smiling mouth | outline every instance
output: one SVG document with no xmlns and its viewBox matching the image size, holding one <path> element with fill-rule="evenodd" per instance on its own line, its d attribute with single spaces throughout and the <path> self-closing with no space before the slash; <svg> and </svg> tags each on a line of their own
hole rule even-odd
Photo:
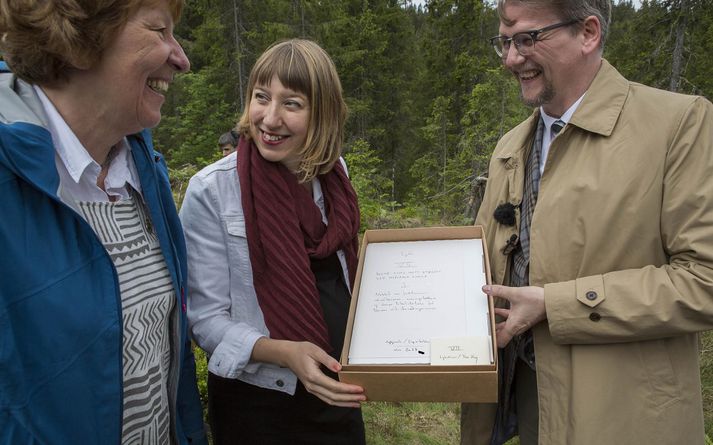
<svg viewBox="0 0 713 445">
<path fill-rule="evenodd" d="M 152 90 L 158 93 L 162 94 L 168 92 L 169 82 L 164 80 L 158 79 L 149 79 L 147 82 L 148 87 Z"/>
<path fill-rule="evenodd" d="M 262 134 L 262 139 L 266 142 L 270 143 L 274 143 L 279 142 L 287 138 L 289 136 L 270 134 L 262 130 L 260 130 Z"/>
<path fill-rule="evenodd" d="M 532 69 L 533 70 L 519 71 L 517 74 L 518 79 L 522 81 L 528 81 L 533 79 L 537 77 L 541 74 L 541 71 Z"/>
</svg>

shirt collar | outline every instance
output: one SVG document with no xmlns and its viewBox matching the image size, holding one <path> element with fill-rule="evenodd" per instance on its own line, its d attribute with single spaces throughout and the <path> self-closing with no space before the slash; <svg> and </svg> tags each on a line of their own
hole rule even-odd
<svg viewBox="0 0 713 445">
<path fill-rule="evenodd" d="M 73 181 L 78 184 L 85 173 L 90 176 L 91 183 L 95 183 L 101 167 L 91 156 L 72 130 L 65 121 L 54 105 L 39 86 L 33 85 L 48 118 L 48 128 L 52 136 L 53 143 L 57 154 L 66 168 Z M 132 149 L 124 137 L 115 147 L 112 154 L 113 158 L 110 162 L 105 184 L 107 192 L 117 191 L 124 188 L 125 182 L 140 192 L 140 184 L 135 166 L 130 160 L 129 154 Z"/>
<path fill-rule="evenodd" d="M 561 117 L 557 118 L 549 116 L 541 106 L 540 109 L 540 113 L 545 125 L 546 129 L 550 132 L 552 124 L 556 121 L 560 120 L 567 124 L 578 107 L 584 98 L 586 94 L 586 92 L 566 110 Z"/>
<path fill-rule="evenodd" d="M 52 136 L 53 144 L 58 156 L 62 161 L 71 177 L 77 183 L 79 183 L 81 176 L 88 167 L 94 164 L 98 170 L 99 166 L 88 153 L 69 126 L 66 123 L 54 105 L 39 86 L 33 85 L 48 118 L 48 128 Z"/>
</svg>

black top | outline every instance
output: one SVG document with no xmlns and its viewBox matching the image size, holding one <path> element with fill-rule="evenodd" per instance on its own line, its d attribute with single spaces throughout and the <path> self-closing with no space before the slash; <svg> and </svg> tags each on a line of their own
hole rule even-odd
<svg viewBox="0 0 713 445">
<path fill-rule="evenodd" d="M 338 361 L 341 355 L 351 299 L 342 268 L 336 253 L 324 259 L 311 258 L 311 269 L 315 276 L 317 288 L 320 295 L 320 301 L 328 331 L 330 343 L 332 350 L 327 352 Z"/>
</svg>

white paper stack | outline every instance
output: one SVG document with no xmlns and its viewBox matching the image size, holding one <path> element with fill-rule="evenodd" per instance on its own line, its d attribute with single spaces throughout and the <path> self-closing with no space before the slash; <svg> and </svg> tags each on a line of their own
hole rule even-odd
<svg viewBox="0 0 713 445">
<path fill-rule="evenodd" d="M 430 364 L 462 364 L 466 363 L 491 364 L 493 355 L 489 331 L 488 300 L 480 288 L 486 283 L 483 262 L 483 247 L 480 239 L 369 243 L 365 255 L 348 359 L 350 364 Z"/>
</svg>

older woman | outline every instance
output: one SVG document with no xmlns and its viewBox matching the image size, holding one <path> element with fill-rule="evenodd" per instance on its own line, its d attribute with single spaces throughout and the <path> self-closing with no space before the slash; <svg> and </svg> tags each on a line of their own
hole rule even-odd
<svg viewBox="0 0 713 445">
<path fill-rule="evenodd" d="M 350 299 L 349 291 L 356 273 L 359 214 L 356 196 L 339 159 L 346 111 L 337 71 L 328 55 L 314 42 L 298 39 L 275 44 L 260 57 L 250 73 L 247 97 L 248 105 L 237 127 L 241 136 L 238 151 L 203 169 L 190 182 L 181 211 L 188 247 L 190 300 L 188 314 L 195 341 L 209 353 L 209 412 L 215 444 L 364 444 L 364 430 L 359 405 L 365 399 L 362 388 L 336 381 Z"/>
<path fill-rule="evenodd" d="M 195 381 L 195 368 L 186 329 L 184 284 L 186 275 L 185 248 L 162 157 L 153 150 L 148 130 L 159 123 L 164 95 L 175 74 L 189 70 L 189 63 L 172 30 L 182 8 L 182 0 L 98 0 L 90 2 L 0 0 L 0 49 L 7 64 L 0 67 L 0 247 L 0 443 L 126 444 L 179 444 L 204 442 L 201 412 Z"/>
</svg>

